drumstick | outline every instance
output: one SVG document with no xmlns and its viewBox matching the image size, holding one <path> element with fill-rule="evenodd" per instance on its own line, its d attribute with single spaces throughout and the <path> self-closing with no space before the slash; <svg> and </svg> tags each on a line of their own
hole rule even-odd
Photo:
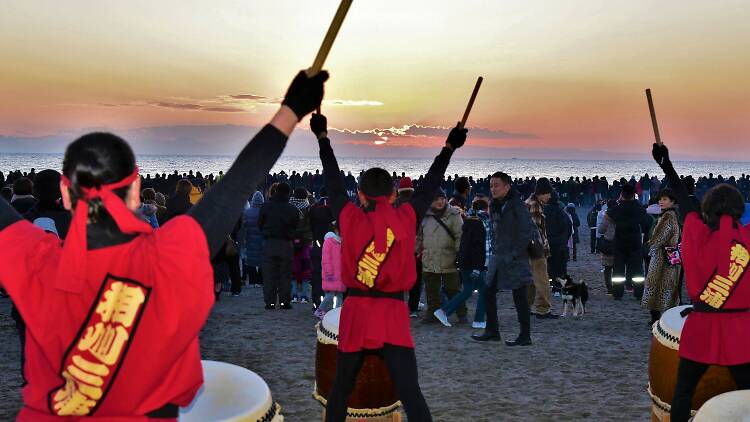
<svg viewBox="0 0 750 422">
<path fill-rule="evenodd" d="M 655 109 L 653 103 L 650 89 L 646 89 L 646 94 L 652 122 L 656 142 L 658 145 L 662 145 L 662 141 L 661 141 L 659 132 L 658 125 L 655 113 Z"/>
<path fill-rule="evenodd" d="M 478 77 L 478 78 L 471 96 L 462 119 L 458 124 L 459 128 L 464 128 L 465 125 L 478 93 L 480 87 L 484 77 Z"/>
<path fill-rule="evenodd" d="M 332 21 L 312 66 L 307 71 L 308 78 L 314 76 L 320 72 L 328 55 L 346 15 L 351 5 L 352 0 L 341 0 L 339 7 Z"/>
</svg>

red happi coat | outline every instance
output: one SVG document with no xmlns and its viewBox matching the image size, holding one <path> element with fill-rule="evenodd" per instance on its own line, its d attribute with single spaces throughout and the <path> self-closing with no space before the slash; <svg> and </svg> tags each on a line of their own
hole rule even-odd
<svg viewBox="0 0 750 422">
<path fill-rule="evenodd" d="M 25 221 L 18 221 L 0 232 L 0 284 L 9 292 L 26 323 L 27 333 L 25 375 L 29 382 L 23 390 L 24 407 L 18 416 L 19 421 L 93 420 L 114 422 L 148 420 L 144 415 L 167 404 L 188 405 L 203 382 L 198 337 L 213 303 L 212 275 L 206 238 L 200 226 L 192 217 L 182 216 L 174 219 L 158 230 L 139 236 L 127 243 L 87 251 L 85 281 L 79 293 L 64 291 L 55 287 L 55 278 L 62 251 L 60 240 Z"/>
<path fill-rule="evenodd" d="M 339 220 L 342 243 L 342 276 L 344 284 L 351 289 L 367 290 L 371 289 L 391 293 L 408 291 L 416 281 L 416 264 L 414 254 L 416 243 L 416 214 L 411 204 L 406 203 L 392 210 L 396 214 L 391 214 L 398 222 L 399 227 L 392 230 L 396 235 L 386 237 L 387 247 L 383 261 L 379 262 L 375 253 L 377 217 L 379 207 L 393 207 L 381 201 L 376 206 L 375 211 L 367 213 L 351 203 L 347 203 L 341 212 Z M 349 295 L 346 299 L 341 310 L 338 349 L 344 352 L 356 352 L 361 350 L 382 348 L 384 344 L 414 348 L 414 343 L 411 335 L 407 304 L 403 300 L 354 296 Z"/>
<path fill-rule="evenodd" d="M 683 262 L 688 293 L 694 303 L 701 302 L 710 307 L 722 309 L 745 309 L 750 308 L 750 238 L 750 229 L 742 226 L 734 227 L 730 216 L 722 216 L 719 231 L 712 231 L 705 225 L 696 212 L 691 212 L 686 219 L 683 233 L 682 250 Z M 750 312 L 722 313 L 692 312 L 687 318 L 680 338 L 680 356 L 698 362 L 725 366 L 750 363 Z"/>
</svg>

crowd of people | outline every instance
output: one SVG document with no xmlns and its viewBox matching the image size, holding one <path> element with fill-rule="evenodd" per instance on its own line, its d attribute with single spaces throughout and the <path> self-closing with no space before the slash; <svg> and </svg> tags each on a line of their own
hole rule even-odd
<svg viewBox="0 0 750 422">
<path fill-rule="evenodd" d="M 226 174 L 203 176 L 200 172 L 140 177 L 134 155 L 125 141 L 111 134 L 93 133 L 74 141 L 66 151 L 62 174 L 54 170 L 0 173 L 0 243 L 6 251 L 0 266 L 0 283 L 15 304 L 13 311 L 27 363 L 20 364 L 29 381 L 20 421 L 50 416 L 85 416 L 101 408 L 104 414 L 120 414 L 121 408 L 103 400 L 117 375 L 129 413 L 174 418 L 178 407 L 189 404 L 200 384 L 200 360 L 197 336 L 214 301 L 219 299 L 227 281 L 232 296 L 240 296 L 244 283 L 262 287 L 266 310 L 290 310 L 295 303 L 310 307 L 317 318 L 342 305 L 336 375 L 327 406 L 327 421 L 343 421 L 347 401 L 365 354 L 377 353 L 385 359 L 409 420 L 432 420 L 420 388 L 409 316 L 430 324 L 470 323 L 466 303 L 475 291 L 480 293 L 470 326 L 484 331 L 471 337 L 480 342 L 501 341 L 496 301 L 498 290 L 511 291 L 521 332 L 507 346 L 532 345 L 530 318 L 555 319 L 550 298 L 569 280 L 568 263 L 581 255 L 579 206 L 591 207 L 586 218 L 591 238 L 591 253 L 601 254 L 605 286 L 615 301 L 631 291 L 656 322 L 664 311 L 680 303 L 683 278 L 696 316 L 687 319 L 680 350 L 681 357 L 672 420 L 683 421 L 694 389 L 709 364 L 728 365 L 739 388 L 750 388 L 747 324 L 750 289 L 739 284 L 750 261 L 747 205 L 750 177 L 678 177 L 664 146 L 654 146 L 654 157 L 665 172 L 665 179 L 649 176 L 608 181 L 604 178 L 518 179 L 499 171 L 483 179 L 444 175 L 452 154 L 466 142 L 467 129 L 455 127 L 427 173 L 415 180 L 374 167 L 355 176 L 340 171 L 327 132 L 326 117 L 313 113 L 310 127 L 319 144 L 323 171 L 268 174 L 297 123 L 321 104 L 325 75 L 309 78 L 302 71 L 292 83 L 279 111 L 244 149 Z M 152 367 L 145 385 L 141 371 L 118 373 L 127 353 L 131 368 Z M 124 347 L 136 329 L 147 341 Z M 173 295 L 173 283 L 191 287 Z M 166 384 L 156 392 L 144 386 Z M 213 272 L 213 296 L 207 282 Z M 710 347 L 701 340 L 713 335 Z M 48 362 L 64 362 L 60 369 Z"/>
</svg>

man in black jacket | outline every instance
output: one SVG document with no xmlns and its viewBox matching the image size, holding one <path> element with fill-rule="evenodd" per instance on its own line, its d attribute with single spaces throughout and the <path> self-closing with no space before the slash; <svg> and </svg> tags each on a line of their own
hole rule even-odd
<svg viewBox="0 0 750 422">
<path fill-rule="evenodd" d="M 635 199 L 635 188 L 630 184 L 625 184 L 622 189 L 619 203 L 616 207 L 607 210 L 607 214 L 614 223 L 616 227 L 614 243 L 614 264 L 612 277 L 613 289 L 613 296 L 615 300 L 621 300 L 624 294 L 625 284 L 632 283 L 636 299 L 640 300 L 643 293 L 644 274 L 642 248 L 642 235 L 649 230 L 650 224 L 644 208 Z"/>
<path fill-rule="evenodd" d="M 264 237 L 263 266 L 264 282 L 263 286 L 266 309 L 274 309 L 278 297 L 282 309 L 291 309 L 291 284 L 292 276 L 293 240 L 299 219 L 299 214 L 297 209 L 289 203 L 290 186 L 283 181 L 272 190 L 271 197 L 261 208 L 258 225 Z"/>
<path fill-rule="evenodd" d="M 310 222 L 313 235 L 313 245 L 311 250 L 312 270 L 312 277 L 311 281 L 313 305 L 316 309 L 319 305 L 323 294 L 322 285 L 322 270 L 321 266 L 322 258 L 322 247 L 326 233 L 329 231 L 329 226 L 334 220 L 328 201 L 326 189 L 324 187 L 320 189 L 321 199 L 309 208 L 309 214 Z M 319 175 L 322 181 L 322 176 Z"/>
<path fill-rule="evenodd" d="M 551 187 L 548 189 L 542 189 L 542 193 L 553 193 L 550 199 L 544 206 L 544 212 L 545 216 L 548 240 L 550 248 L 550 256 L 548 259 L 548 268 L 549 276 L 553 283 L 557 283 L 567 275 L 567 264 L 569 257 L 568 242 L 572 234 L 572 225 L 571 220 L 561 206 L 557 195 Z M 539 185 L 536 190 L 539 191 Z"/>
</svg>

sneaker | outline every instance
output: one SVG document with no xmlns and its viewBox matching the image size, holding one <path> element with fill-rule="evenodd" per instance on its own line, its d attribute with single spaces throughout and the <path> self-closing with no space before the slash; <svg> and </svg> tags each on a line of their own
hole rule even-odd
<svg viewBox="0 0 750 422">
<path fill-rule="evenodd" d="M 298 297 L 296 296 L 294 296 L 291 301 L 291 303 L 299 303 Z"/>
<path fill-rule="evenodd" d="M 300 301 L 300 303 L 305 303 L 305 304 L 309 302 L 308 298 L 304 296 L 303 296 Z"/>
<path fill-rule="evenodd" d="M 516 340 L 512 341 L 506 340 L 505 343 L 508 346 L 514 347 L 515 346 L 531 346 L 532 342 L 530 338 L 524 338 L 518 337 Z"/>
<path fill-rule="evenodd" d="M 475 321 L 473 322 L 472 323 L 472 328 L 477 329 L 486 329 L 486 322 L 479 322 Z"/>
<path fill-rule="evenodd" d="M 281 303 L 280 309 L 285 310 L 290 310 L 292 309 L 292 305 L 290 304 Z"/>
<path fill-rule="evenodd" d="M 325 311 L 319 309 L 314 312 L 314 315 L 321 320 L 323 319 L 326 313 Z"/>
<path fill-rule="evenodd" d="M 443 310 L 441 309 L 437 309 L 433 314 L 443 325 L 447 327 L 451 327 L 452 326 L 448 320 L 447 316 Z"/>
<path fill-rule="evenodd" d="M 234 297 L 239 297 L 240 295 L 240 293 L 232 293 L 231 296 Z"/>
<path fill-rule="evenodd" d="M 276 307 L 274 303 L 269 303 L 265 305 L 265 309 L 268 310 L 274 310 Z"/>
<path fill-rule="evenodd" d="M 409 316 L 411 317 L 409 318 L 418 318 L 418 314 L 415 310 L 415 312 L 411 312 Z"/>
<path fill-rule="evenodd" d="M 421 311 L 425 310 L 426 309 L 426 305 L 424 303 L 420 302 L 419 302 L 418 306 L 418 310 Z"/>
</svg>

